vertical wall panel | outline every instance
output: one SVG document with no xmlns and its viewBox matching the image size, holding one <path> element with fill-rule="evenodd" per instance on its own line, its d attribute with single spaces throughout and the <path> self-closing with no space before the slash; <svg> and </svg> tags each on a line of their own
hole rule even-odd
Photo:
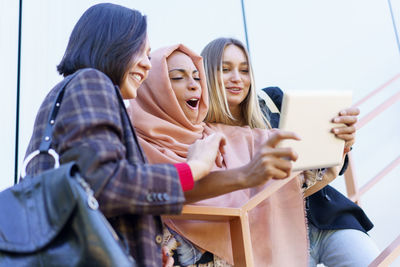
<svg viewBox="0 0 400 267">
<path fill-rule="evenodd" d="M 250 45 L 258 88 L 273 85 L 279 86 L 283 89 L 351 89 L 354 93 L 354 101 L 359 100 L 400 73 L 400 58 L 387 1 L 368 1 L 356 0 L 322 1 L 314 0 L 292 1 L 288 0 L 274 1 L 253 1 L 245 0 Z M 400 113 L 400 103 L 397 103 L 359 131 L 353 151 L 359 185 L 363 185 L 400 154 L 400 125 L 397 118 Z M 400 202 L 400 197 L 397 191 L 400 185 L 399 178 L 399 168 L 397 168 L 378 186 L 366 194 L 362 201 L 363 207 L 376 226 L 370 233 L 381 249 L 385 247 L 400 233 L 399 228 L 400 218 L 390 206 Z M 361 118 L 400 89 L 400 80 L 396 80 L 373 98 L 361 106 Z M 398 0 L 393 0 L 394 10 L 397 21 L 400 6 Z M 343 192 L 343 178 L 332 183 Z"/>
<path fill-rule="evenodd" d="M 24 1 L 22 48 L 21 91 L 21 113 L 19 162 L 22 162 L 31 134 L 36 113 L 42 100 L 48 92 L 61 78 L 56 71 L 56 66 L 61 60 L 73 27 L 81 15 L 89 6 L 103 1 L 55 0 L 39 0 L 35 1 Z M 148 31 L 151 46 L 153 50 L 164 45 L 179 43 L 183 43 L 199 53 L 208 42 L 217 37 L 224 36 L 232 36 L 244 40 L 241 8 L 240 1 L 234 2 L 230 0 L 218 1 L 209 0 L 203 1 L 185 1 L 181 0 L 159 1 L 155 0 L 143 1 L 106 1 L 138 9 L 148 16 Z"/>
<path fill-rule="evenodd" d="M 386 0 L 389 9 L 391 7 L 392 14 L 393 16 L 393 31 L 397 33 L 397 36 L 397 37 L 399 40 L 396 39 L 396 43 L 397 41 L 399 42 L 398 44 L 399 46 L 400 40 L 400 0 Z M 393 35 L 393 39 L 397 38 L 396 37 L 395 35 Z M 398 50 L 400 54 L 400 46 L 398 49 Z"/>
<path fill-rule="evenodd" d="M 154 49 L 168 44 L 183 43 L 199 54 L 206 44 L 212 40 L 219 37 L 233 37 L 245 41 L 242 18 L 242 14 L 240 1 L 224 0 L 215 1 L 211 0 L 200 1 L 192 0 L 188 1 L 180 0 L 159 1 L 155 0 L 149 1 L 137 1 L 137 8 L 142 11 L 148 16 L 149 28 L 149 36 L 152 48 Z"/>
<path fill-rule="evenodd" d="M 0 169 L 3 171 L 0 179 L 0 190 L 1 190 L 13 184 L 14 178 L 15 144 L 16 114 L 17 71 L 18 45 L 18 30 L 19 8 L 19 1 L 0 0 L 0 60 L 1 58 L 0 71 L 1 90 L 0 105 L 1 109 L 0 116 L 0 123 L 1 127 L 0 136 L 1 143 L 0 158 Z"/>
<path fill-rule="evenodd" d="M 359 0 L 347 1 L 322 1 L 314 0 L 296 1 L 284 0 L 279 2 L 273 1 L 246 1 L 249 34 L 257 78 L 258 87 L 270 84 L 278 84 L 286 88 L 310 88 L 321 87 L 360 88 L 360 96 L 366 94 L 368 87 L 373 88 L 398 73 L 400 67 L 396 45 L 386 1 L 371 1 L 367 2 Z"/>
</svg>

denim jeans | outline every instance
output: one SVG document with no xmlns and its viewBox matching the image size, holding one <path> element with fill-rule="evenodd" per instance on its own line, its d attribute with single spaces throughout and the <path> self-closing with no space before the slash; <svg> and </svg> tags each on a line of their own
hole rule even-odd
<svg viewBox="0 0 400 267">
<path fill-rule="evenodd" d="M 322 230 L 318 229 L 310 223 L 308 226 L 309 228 L 310 250 L 309 267 L 315 267 L 317 264 L 322 263 L 326 266 L 331 267 L 367 267 L 380 253 L 376 245 L 368 235 L 361 231 L 352 229 L 332 230 Z"/>
<path fill-rule="evenodd" d="M 195 264 L 201 257 L 202 256 L 202 252 L 195 247 L 192 243 L 181 236 L 171 229 L 167 228 L 174 237 L 179 244 L 180 245 L 176 248 L 178 256 L 179 264 L 181 266 L 186 266 Z"/>
</svg>

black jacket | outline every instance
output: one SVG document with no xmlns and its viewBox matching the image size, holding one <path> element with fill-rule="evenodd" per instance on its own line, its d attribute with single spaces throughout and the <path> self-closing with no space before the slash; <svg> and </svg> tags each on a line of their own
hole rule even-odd
<svg viewBox="0 0 400 267">
<path fill-rule="evenodd" d="M 327 186 L 310 196 L 306 198 L 306 205 L 308 222 L 312 224 L 319 229 L 325 230 L 344 229 L 355 229 L 366 232 L 373 228 L 373 224 L 372 223 L 361 208 L 331 186 L 327 185 Z M 279 111 L 280 110 L 283 96 L 282 90 L 278 87 L 268 87 L 263 89 L 275 104 Z M 268 108 L 264 101 L 260 97 L 259 102 L 260 106 L 264 114 L 270 122 L 273 128 L 278 128 L 279 122 L 279 113 L 272 113 Z M 348 162 L 346 157 L 345 163 L 340 172 L 340 176 L 345 172 Z"/>
</svg>

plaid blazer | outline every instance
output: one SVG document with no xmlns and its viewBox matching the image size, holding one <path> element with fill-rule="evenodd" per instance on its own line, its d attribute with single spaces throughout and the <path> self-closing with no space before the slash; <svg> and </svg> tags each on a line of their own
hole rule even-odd
<svg viewBox="0 0 400 267">
<path fill-rule="evenodd" d="M 170 164 L 146 164 L 146 160 L 140 147 L 135 133 L 130 129 L 130 122 L 124 107 L 119 101 L 119 90 L 115 90 L 113 83 L 104 73 L 94 69 L 84 69 L 79 71 L 66 87 L 64 96 L 55 122 L 51 147 L 59 153 L 61 163 L 73 160 L 77 162 L 83 175 L 94 190 L 102 211 L 116 230 L 128 241 L 130 252 L 140 266 L 161 266 L 162 223 L 160 218 L 160 214 L 175 214 L 180 213 L 184 201 L 184 197 L 176 168 Z M 25 156 L 38 149 L 49 115 L 57 94 L 61 87 L 62 81 L 52 89 L 46 97 L 39 110 L 35 121 L 33 133 Z M 27 167 L 27 173 L 36 174 L 53 167 L 53 162 L 50 156 L 41 154 L 33 159 Z"/>
</svg>

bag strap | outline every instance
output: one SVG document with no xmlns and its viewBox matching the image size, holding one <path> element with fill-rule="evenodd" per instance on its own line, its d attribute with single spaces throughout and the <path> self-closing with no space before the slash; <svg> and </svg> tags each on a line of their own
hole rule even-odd
<svg viewBox="0 0 400 267">
<path fill-rule="evenodd" d="M 264 101 L 269 110 L 273 113 L 280 113 L 279 110 L 272 99 L 271 99 L 267 93 L 262 90 L 260 90 L 259 93 L 259 97 L 261 97 Z"/>
<path fill-rule="evenodd" d="M 26 175 L 26 167 L 30 161 L 36 156 L 40 154 L 46 153 L 50 155 L 54 158 L 55 162 L 54 168 L 59 168 L 59 157 L 56 151 L 50 148 L 52 141 L 52 135 L 56 117 L 58 113 L 65 92 L 65 88 L 72 79 L 81 71 L 79 70 L 74 73 L 66 77 L 63 81 L 60 89 L 56 96 L 56 100 L 50 112 L 46 127 L 38 150 L 34 151 L 26 157 L 22 165 L 21 178 L 24 178 Z M 136 143 L 137 143 L 141 157 L 144 163 L 146 160 L 144 154 L 140 146 L 136 135 L 133 127 L 129 120 L 128 120 L 131 131 Z M 120 91 L 118 86 L 114 86 L 115 88 L 116 94 L 122 109 L 128 118 L 129 118 L 125 105 L 121 96 Z"/>
<path fill-rule="evenodd" d="M 72 79 L 77 75 L 78 71 L 76 71 L 76 72 L 70 75 L 65 78 L 57 95 L 56 98 L 55 102 L 50 112 L 46 127 L 44 131 L 44 135 L 42 139 L 41 143 L 39 147 L 39 152 L 42 153 L 46 153 L 49 151 L 52 140 L 52 138 L 53 128 L 55 123 L 55 119 L 58 113 L 64 95 L 65 89 L 65 88 Z"/>
<path fill-rule="evenodd" d="M 39 149 L 34 151 L 27 156 L 22 165 L 21 178 L 24 178 L 26 175 L 26 168 L 30 161 L 36 156 L 40 154 L 46 153 L 50 155 L 54 158 L 55 163 L 53 168 L 59 168 L 59 157 L 56 151 L 50 148 L 51 143 L 52 139 L 53 128 L 55 123 L 55 119 L 57 115 L 65 92 L 65 88 L 68 84 L 80 71 L 76 71 L 76 72 L 68 76 L 63 80 L 61 86 L 60 84 L 61 89 L 59 91 L 56 96 L 56 100 L 50 112 L 49 116 L 42 140 L 40 144 Z"/>
</svg>

